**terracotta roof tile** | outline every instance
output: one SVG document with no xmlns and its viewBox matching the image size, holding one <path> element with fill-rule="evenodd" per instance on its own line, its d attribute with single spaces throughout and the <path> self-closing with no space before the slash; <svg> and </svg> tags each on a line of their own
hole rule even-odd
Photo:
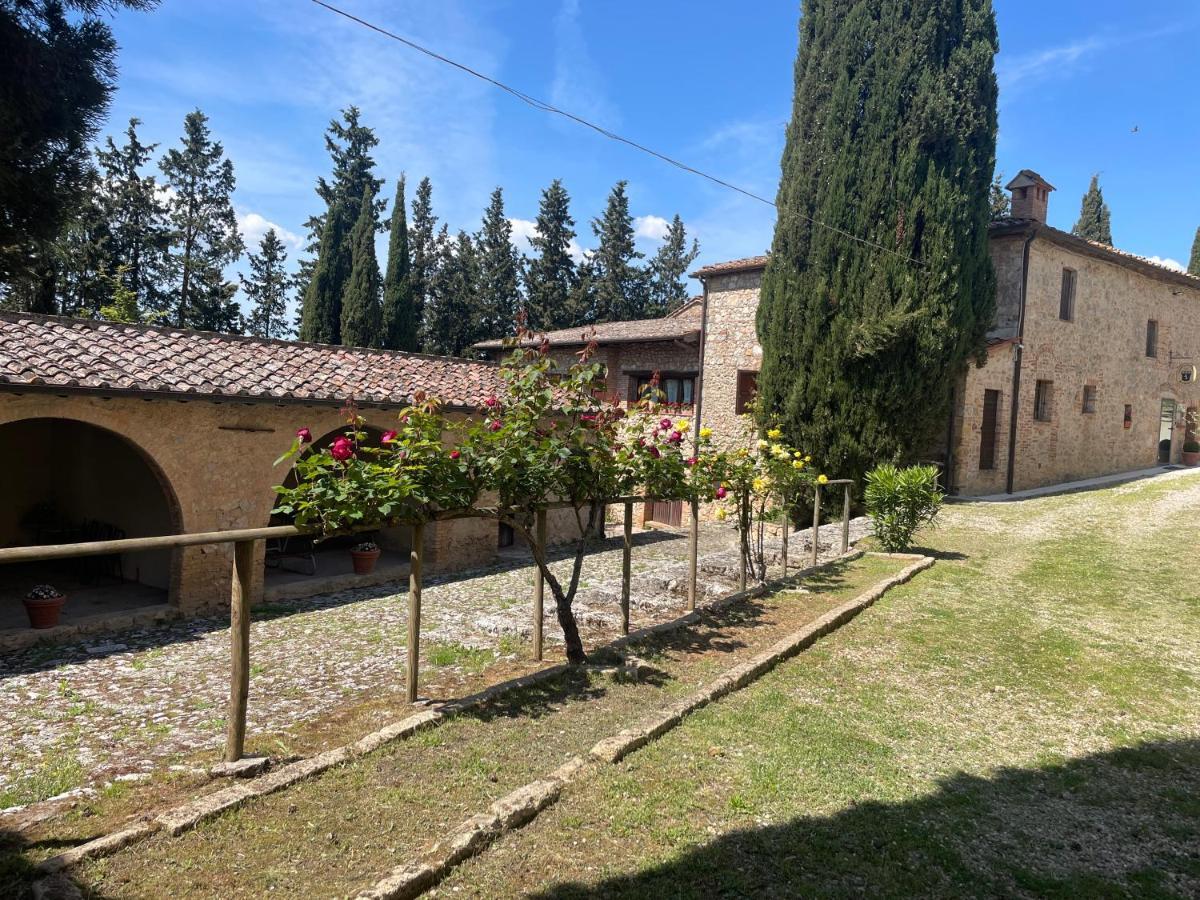
<svg viewBox="0 0 1200 900">
<path fill-rule="evenodd" d="M 674 313 L 663 318 L 599 323 L 547 332 L 544 336 L 553 345 L 566 346 L 583 345 L 593 340 L 600 344 L 613 343 L 632 343 L 683 340 L 699 335 L 701 327 L 700 319 L 702 310 L 699 304 L 690 301 Z M 474 347 L 487 350 L 501 349 L 506 346 L 505 339 L 492 339 L 476 343 Z M 544 337 L 540 334 L 523 342 L 522 346 L 538 346 Z"/>
<path fill-rule="evenodd" d="M 157 392 L 205 397 L 236 397 L 261 400 L 355 401 L 389 405 L 407 405 L 418 390 L 438 397 L 450 406 L 473 407 L 501 387 L 497 367 L 490 363 L 419 354 L 262 339 L 161 327 L 127 325 L 30 314 L 0 312 L 0 387 L 45 385 L 101 391 Z"/>
<path fill-rule="evenodd" d="M 692 277 L 702 278 L 712 275 L 749 271 L 765 268 L 769 258 L 766 254 L 752 257 L 736 259 L 704 266 L 692 273 Z"/>
</svg>

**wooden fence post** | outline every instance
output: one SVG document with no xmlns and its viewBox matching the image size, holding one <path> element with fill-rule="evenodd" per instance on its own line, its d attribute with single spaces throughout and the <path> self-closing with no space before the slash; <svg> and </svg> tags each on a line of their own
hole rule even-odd
<svg viewBox="0 0 1200 900">
<path fill-rule="evenodd" d="M 814 505 L 812 535 L 812 544 L 811 565 L 815 567 L 818 563 L 819 553 L 819 547 L 818 540 L 820 520 L 821 494 L 821 486 L 818 482 L 814 484 Z"/>
<path fill-rule="evenodd" d="M 789 544 L 790 518 L 788 512 L 787 503 L 785 502 L 782 507 L 781 514 L 781 525 L 782 529 L 781 542 L 781 559 L 783 571 L 783 577 L 786 578 L 788 574 L 789 560 Z"/>
<path fill-rule="evenodd" d="M 630 627 L 630 596 L 633 506 L 632 502 L 626 501 L 624 505 L 623 538 L 621 606 L 622 624 L 622 634 L 628 635 Z"/>
<path fill-rule="evenodd" d="M 410 568 L 409 591 L 407 662 L 407 700 L 411 703 L 417 701 L 420 651 L 420 631 L 422 580 L 422 566 L 424 535 L 424 523 L 417 523 L 412 530 L 412 547 L 410 551 Z"/>
<path fill-rule="evenodd" d="M 249 661 L 250 627 L 250 598 L 256 546 L 256 541 L 237 541 L 234 546 L 234 559 L 231 583 L 231 677 L 224 758 L 225 762 L 236 762 L 242 758 L 244 751 L 250 667 Z"/>
<path fill-rule="evenodd" d="M 688 603 L 687 607 L 689 611 L 696 609 L 697 592 L 698 560 L 699 515 L 698 500 L 692 499 L 690 503 L 691 518 L 689 540 L 689 569 L 688 592 Z"/>
<path fill-rule="evenodd" d="M 533 604 L 533 629 L 534 659 L 540 662 L 543 658 L 544 581 L 544 577 L 539 566 L 535 571 L 535 580 Z M 544 559 L 545 558 L 547 539 L 547 514 L 545 509 L 539 509 L 536 514 L 535 540 Z"/>
<path fill-rule="evenodd" d="M 851 510 L 851 492 L 852 484 L 848 482 L 844 487 L 844 501 L 842 527 L 841 548 L 841 553 L 844 554 L 848 551 L 849 545 L 850 512 Z"/>
</svg>

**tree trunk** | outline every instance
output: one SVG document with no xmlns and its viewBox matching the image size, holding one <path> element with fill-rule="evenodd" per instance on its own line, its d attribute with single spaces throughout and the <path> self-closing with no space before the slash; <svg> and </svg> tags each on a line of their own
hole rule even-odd
<svg viewBox="0 0 1200 900">
<path fill-rule="evenodd" d="M 568 662 L 573 665 L 581 665 L 587 663 L 587 657 L 585 652 L 571 605 L 566 599 L 561 596 L 559 591 L 554 591 L 555 597 L 557 619 L 563 632 L 566 653 Z"/>
</svg>

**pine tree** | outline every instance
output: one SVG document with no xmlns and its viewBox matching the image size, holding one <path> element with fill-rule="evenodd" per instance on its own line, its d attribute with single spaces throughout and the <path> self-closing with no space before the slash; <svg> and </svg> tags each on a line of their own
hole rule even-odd
<svg viewBox="0 0 1200 900">
<path fill-rule="evenodd" d="M 169 217 L 173 227 L 172 246 L 167 268 L 174 295 L 174 325 L 213 331 L 236 332 L 241 330 L 240 310 L 234 299 L 238 286 L 224 277 L 224 269 L 238 260 L 244 249 L 232 203 L 235 180 L 232 162 L 225 157 L 222 145 L 211 138 L 207 117 L 198 109 L 185 116 L 182 148 L 168 150 L 159 163 L 166 185 L 170 188 Z"/>
<path fill-rule="evenodd" d="M 529 327 L 538 330 L 550 330 L 578 324 L 574 320 L 581 317 L 582 311 L 571 308 L 572 293 L 577 283 L 575 265 L 570 249 L 576 234 L 569 210 L 570 197 L 559 179 L 555 179 L 542 193 L 536 223 L 536 233 L 529 240 L 536 255 L 526 261 L 525 273 L 526 295 L 525 308 Z"/>
<path fill-rule="evenodd" d="M 482 334 L 493 337 L 512 334 L 521 304 L 520 287 L 521 257 L 512 243 L 512 226 L 505 214 L 502 189 L 497 187 L 491 195 L 491 201 L 484 215 L 481 230 L 477 237 L 479 257 L 479 298 Z"/>
<path fill-rule="evenodd" d="M 1005 190 L 1003 174 L 997 171 L 989 187 L 989 200 L 991 221 L 998 221 L 1011 217 L 1011 199 L 1009 193 Z"/>
<path fill-rule="evenodd" d="M 1198 227 L 1196 233 L 1192 247 L 1188 268 L 1188 273 L 1193 275 L 1200 276 L 1200 227 Z"/>
<path fill-rule="evenodd" d="M 675 214 L 663 243 L 650 261 L 648 268 L 649 280 L 649 298 L 645 313 L 646 317 L 661 317 L 677 308 L 687 301 L 689 293 L 684 281 L 688 268 L 699 255 L 699 246 L 695 240 L 688 246 L 685 228 L 680 216 Z"/>
<path fill-rule="evenodd" d="M 383 283 L 383 344 L 386 348 L 412 351 L 418 348 L 418 320 L 414 306 L 405 193 L 406 182 L 403 173 L 398 181 L 391 220 L 387 269 Z"/>
<path fill-rule="evenodd" d="M 112 300 L 110 237 L 109 227 L 100 193 L 100 176 L 94 167 L 89 167 L 83 186 L 83 195 L 55 244 L 56 257 L 58 309 L 63 316 L 97 317 L 101 307 Z"/>
<path fill-rule="evenodd" d="M 430 287 L 429 303 L 426 309 L 426 352 L 460 357 L 475 342 L 489 335 L 478 313 L 480 269 L 477 249 L 471 235 L 461 231 L 453 242 L 449 239 L 443 227 L 438 247 L 439 259 Z"/>
<path fill-rule="evenodd" d="M 249 334 L 263 338 L 285 338 L 291 336 L 292 330 L 286 318 L 288 296 L 294 279 L 286 272 L 286 248 L 273 228 L 268 230 L 261 241 L 258 254 L 251 253 L 248 258 L 250 277 L 240 276 L 241 286 L 251 305 L 251 312 L 247 319 L 247 330 Z"/>
<path fill-rule="evenodd" d="M 1085 239 L 1112 246 L 1112 237 L 1109 208 L 1104 201 L 1098 180 L 1098 175 L 1093 175 L 1089 187 L 1082 200 L 1080 218 L 1072 229 L 1072 233 Z"/>
<path fill-rule="evenodd" d="M 170 302 L 164 285 L 167 254 L 171 241 L 171 231 L 161 190 L 154 176 L 141 174 L 157 148 L 158 144 L 143 144 L 137 135 L 138 119 L 131 118 L 125 133 L 125 143 L 118 147 L 110 136 L 104 149 L 97 150 L 100 182 L 97 188 L 98 217 L 103 220 L 107 234 L 104 271 L 107 277 L 122 270 L 125 286 L 134 293 L 139 308 L 145 312 L 166 313 Z"/>
<path fill-rule="evenodd" d="M 762 420 L 780 422 L 789 441 L 813 455 L 828 474 L 857 479 L 878 460 L 914 460 L 945 432 L 953 383 L 970 358 L 982 354 L 983 338 L 993 321 L 995 279 L 988 250 L 989 184 L 995 165 L 997 85 L 993 67 L 998 38 L 990 0 L 850 0 L 836 5 L 809 0 L 803 4 L 792 116 L 785 143 L 772 251 L 762 285 L 757 325 L 764 356 L 758 384 Z"/>
<path fill-rule="evenodd" d="M 418 349 L 427 350 L 426 329 L 427 319 L 426 306 L 430 301 L 432 285 L 440 262 L 444 257 L 444 231 L 439 235 L 437 228 L 438 217 L 432 213 L 432 186 L 429 177 L 424 177 L 419 183 L 412 205 L 412 221 L 409 227 L 409 248 L 411 263 L 412 304 L 418 327 Z"/>
<path fill-rule="evenodd" d="M 114 274 L 105 278 L 112 293 L 108 301 L 98 308 L 98 317 L 104 320 L 128 324 L 138 324 L 142 322 L 142 312 L 139 308 L 136 293 L 127 286 L 126 271 L 127 267 L 122 265 L 117 268 Z"/>
<path fill-rule="evenodd" d="M 350 244 L 347 237 L 353 224 L 346 204 L 336 199 L 325 216 L 314 269 L 307 282 L 300 312 L 299 337 L 303 341 L 327 344 L 341 344 L 341 319 L 343 291 L 351 272 Z"/>
<path fill-rule="evenodd" d="M 383 345 L 382 325 L 381 282 L 375 251 L 375 236 L 378 229 L 374 193 L 368 185 L 361 202 L 359 214 L 351 234 L 351 273 L 343 295 L 340 332 L 341 343 L 347 346 L 379 347 Z"/>
<path fill-rule="evenodd" d="M 592 229 L 599 243 L 592 260 L 596 270 L 594 303 L 596 321 L 613 321 L 646 318 L 649 305 L 648 282 L 645 270 L 636 262 L 645 256 L 635 248 L 634 231 L 625 189 L 627 182 L 619 181 L 610 193 L 604 215 L 592 221 Z"/>
</svg>

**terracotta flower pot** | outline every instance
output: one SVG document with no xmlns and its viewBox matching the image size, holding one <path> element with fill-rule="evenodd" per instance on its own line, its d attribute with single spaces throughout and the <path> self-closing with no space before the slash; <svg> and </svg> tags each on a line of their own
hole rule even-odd
<svg viewBox="0 0 1200 900">
<path fill-rule="evenodd" d="M 1182 463 L 1187 466 L 1194 466 L 1200 463 L 1200 451 L 1193 452 L 1183 451 L 1182 454 Z"/>
<path fill-rule="evenodd" d="M 372 573 L 381 554 L 381 550 L 377 549 L 372 551 L 350 551 L 355 574 L 363 575 Z"/>
<path fill-rule="evenodd" d="M 61 611 L 66 599 L 65 595 L 60 595 L 45 599 L 39 599 L 23 598 L 32 629 L 45 629 L 54 627 L 58 625 Z"/>
</svg>

